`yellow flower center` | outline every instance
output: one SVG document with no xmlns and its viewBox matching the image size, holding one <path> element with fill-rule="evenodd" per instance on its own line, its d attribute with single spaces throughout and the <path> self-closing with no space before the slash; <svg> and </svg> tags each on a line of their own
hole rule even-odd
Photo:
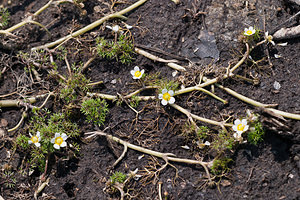
<svg viewBox="0 0 300 200">
<path fill-rule="evenodd" d="M 60 146 L 63 142 L 63 138 L 61 137 L 57 137 L 55 140 L 55 144 L 59 145 Z"/>
<path fill-rule="evenodd" d="M 163 93 L 163 99 L 167 101 L 169 101 L 171 97 L 171 96 L 167 91 L 164 95 Z"/>
<path fill-rule="evenodd" d="M 37 136 L 33 136 L 31 139 L 31 140 L 33 143 L 37 143 L 38 141 L 38 137 Z"/>
<path fill-rule="evenodd" d="M 135 77 L 140 77 L 141 76 L 141 72 L 140 71 L 136 71 L 134 74 Z"/>
<path fill-rule="evenodd" d="M 237 126 L 237 130 L 239 131 L 243 131 L 245 126 L 246 125 L 240 124 Z"/>
<path fill-rule="evenodd" d="M 249 35 L 252 35 L 253 34 L 252 30 L 248 30 L 245 32 Z"/>
</svg>

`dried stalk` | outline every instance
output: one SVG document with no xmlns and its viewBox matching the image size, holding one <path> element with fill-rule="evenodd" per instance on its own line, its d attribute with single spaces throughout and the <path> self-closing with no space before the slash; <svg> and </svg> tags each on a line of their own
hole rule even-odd
<svg viewBox="0 0 300 200">
<path fill-rule="evenodd" d="M 244 96 L 228 88 L 224 87 L 220 85 L 217 85 L 217 86 L 233 96 L 249 104 L 257 107 L 261 107 L 265 108 L 265 109 L 283 117 L 289 118 L 291 119 L 300 120 L 300 114 L 295 114 L 282 111 L 272 108 L 269 107 L 273 106 L 271 107 L 275 106 L 271 104 L 263 104 L 254 100 Z"/>
<path fill-rule="evenodd" d="M 59 39 L 53 42 L 47 44 L 32 48 L 31 50 L 34 51 L 40 49 L 48 49 L 60 44 L 72 38 L 78 37 L 78 36 L 83 34 L 95 28 L 103 23 L 108 20 L 115 18 L 127 18 L 123 16 L 123 15 L 135 9 L 143 4 L 149 0 L 140 0 L 125 9 L 124 9 L 120 11 L 106 16 L 96 21 L 77 31 Z"/>
</svg>

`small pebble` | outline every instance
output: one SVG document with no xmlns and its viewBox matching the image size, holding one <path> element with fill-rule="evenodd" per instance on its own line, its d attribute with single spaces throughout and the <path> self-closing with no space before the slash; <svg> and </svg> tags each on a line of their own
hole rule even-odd
<svg viewBox="0 0 300 200">
<path fill-rule="evenodd" d="M 280 83 L 276 81 L 275 81 L 273 85 L 273 86 L 275 90 L 279 90 L 281 87 Z"/>
</svg>

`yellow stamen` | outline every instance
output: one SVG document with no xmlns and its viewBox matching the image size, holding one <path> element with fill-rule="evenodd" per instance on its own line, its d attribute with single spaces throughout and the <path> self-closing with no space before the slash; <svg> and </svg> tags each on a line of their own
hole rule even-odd
<svg viewBox="0 0 300 200">
<path fill-rule="evenodd" d="M 31 140 L 33 143 L 37 143 L 38 141 L 38 137 L 37 136 L 33 136 L 31 139 Z"/>
<path fill-rule="evenodd" d="M 141 76 L 141 72 L 140 71 L 136 71 L 134 74 L 135 77 L 140 77 Z"/>
<path fill-rule="evenodd" d="M 167 101 L 169 101 L 171 97 L 171 95 L 167 92 L 163 94 L 163 99 Z"/>
<path fill-rule="evenodd" d="M 245 127 L 245 125 L 241 124 L 240 123 L 237 127 L 238 132 L 239 131 L 243 131 Z"/>
<path fill-rule="evenodd" d="M 61 137 L 57 137 L 55 140 L 55 144 L 59 145 L 60 146 L 63 142 L 63 138 Z"/>
<path fill-rule="evenodd" d="M 252 35 L 253 32 L 251 30 L 247 30 L 246 32 L 248 35 Z"/>
</svg>

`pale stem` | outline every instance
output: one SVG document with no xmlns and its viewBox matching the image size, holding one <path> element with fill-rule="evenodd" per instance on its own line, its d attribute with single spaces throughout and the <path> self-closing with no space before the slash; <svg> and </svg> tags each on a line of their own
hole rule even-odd
<svg viewBox="0 0 300 200">
<path fill-rule="evenodd" d="M 273 105 L 271 104 L 264 104 L 256 101 L 240 94 L 228 88 L 218 85 L 216 85 L 220 88 L 224 90 L 228 93 L 237 98 L 245 102 L 250 104 L 251 105 L 258 107 L 263 107 L 263 108 L 272 112 L 278 115 L 288 118 L 298 120 L 300 120 L 300 114 L 295 114 L 282 111 L 272 108 L 268 108 Z"/>
<path fill-rule="evenodd" d="M 170 106 L 174 108 L 183 113 L 189 117 L 191 117 L 197 120 L 210 124 L 220 126 L 223 128 L 225 126 L 231 127 L 232 125 L 233 124 L 223 123 L 225 122 L 220 122 L 205 118 L 201 117 L 197 115 L 193 114 L 187 110 L 176 104 L 170 104 Z"/>
<path fill-rule="evenodd" d="M 189 87 L 179 90 L 175 92 L 175 95 L 177 95 L 190 92 L 198 89 L 201 88 L 205 87 L 218 82 L 219 78 L 215 78 L 213 79 L 209 79 L 205 82 L 201 84 L 196 85 L 196 86 Z M 234 75 L 233 72 L 235 70 L 246 60 L 249 55 L 249 46 L 246 42 L 246 49 L 247 49 L 243 57 L 234 67 L 229 70 L 229 73 L 224 75 L 223 78 L 224 79 L 225 79 Z"/>
<path fill-rule="evenodd" d="M 107 137 L 107 138 L 116 142 L 120 144 L 125 145 L 129 148 L 140 152 L 155 156 L 163 159 L 167 159 L 169 161 L 185 163 L 192 164 L 199 164 L 206 167 L 211 167 L 213 162 L 214 161 L 207 162 L 195 160 L 180 158 L 175 157 L 175 155 L 171 153 L 163 153 L 151 150 L 135 145 L 134 145 L 123 140 L 105 133 L 100 131 L 93 131 L 95 132 L 89 132 L 84 134 L 87 135 L 91 135 L 86 138 L 87 139 L 93 137 L 96 135 L 99 135 Z"/>
<path fill-rule="evenodd" d="M 66 36 L 55 41 L 41 46 L 35 47 L 31 49 L 33 51 L 39 49 L 45 49 L 53 47 L 65 41 L 83 34 L 95 28 L 103 23 L 108 20 L 114 18 L 125 18 L 122 15 L 127 13 L 143 4 L 149 0 L 141 0 L 133 4 L 125 9 L 120 11 L 106 16 L 96 21 L 77 31 Z"/>
</svg>

